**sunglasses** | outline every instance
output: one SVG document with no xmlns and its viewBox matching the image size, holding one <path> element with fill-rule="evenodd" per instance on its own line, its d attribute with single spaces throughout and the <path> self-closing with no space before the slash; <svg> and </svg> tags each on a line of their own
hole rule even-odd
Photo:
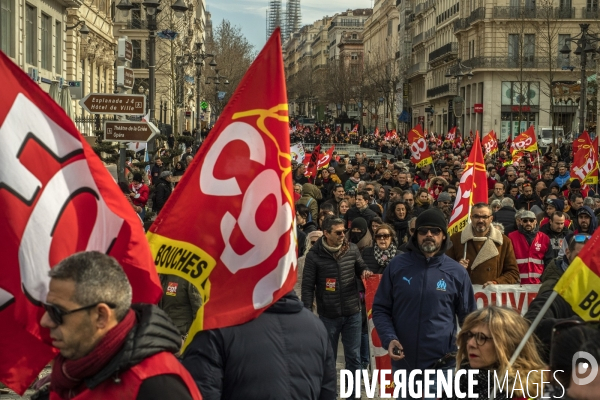
<svg viewBox="0 0 600 400">
<path fill-rule="evenodd" d="M 116 308 L 116 305 L 109 303 L 101 302 L 96 303 L 76 309 L 68 311 L 62 309 L 55 305 L 51 304 L 43 303 L 42 305 L 45 310 L 48 314 L 51 320 L 57 325 L 61 325 L 63 322 L 63 317 L 70 314 L 77 312 L 91 309 L 103 303 L 107 305 L 112 309 Z"/>
<path fill-rule="evenodd" d="M 331 231 L 332 234 L 335 234 L 339 236 L 343 236 L 345 234 L 345 230 L 340 230 L 336 231 Z"/>
<path fill-rule="evenodd" d="M 417 229 L 418 234 L 424 236 L 428 234 L 430 231 L 433 236 L 437 236 L 441 234 L 442 233 L 442 229 L 437 227 L 421 227 Z"/>
<path fill-rule="evenodd" d="M 376 234 L 375 237 L 376 240 L 383 239 L 388 239 L 392 236 L 389 234 Z"/>
<path fill-rule="evenodd" d="M 585 244 L 592 237 L 589 235 L 581 234 L 577 234 L 573 236 L 571 240 L 571 243 L 575 242 L 576 243 L 581 243 Z"/>
<path fill-rule="evenodd" d="M 522 219 L 522 222 L 525 223 L 532 223 L 536 220 L 534 219 L 529 218 L 526 218 Z"/>
</svg>

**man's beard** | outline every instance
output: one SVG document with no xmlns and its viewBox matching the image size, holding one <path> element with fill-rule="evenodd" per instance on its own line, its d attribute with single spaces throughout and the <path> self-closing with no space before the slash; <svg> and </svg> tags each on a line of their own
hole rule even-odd
<svg viewBox="0 0 600 400">
<path fill-rule="evenodd" d="M 488 229 L 487 225 L 478 223 L 479 224 L 476 224 L 474 228 L 477 233 L 485 233 Z"/>
<path fill-rule="evenodd" d="M 432 240 L 429 240 L 425 241 L 419 246 L 421 251 L 424 253 L 435 253 L 441 248 Z"/>
</svg>

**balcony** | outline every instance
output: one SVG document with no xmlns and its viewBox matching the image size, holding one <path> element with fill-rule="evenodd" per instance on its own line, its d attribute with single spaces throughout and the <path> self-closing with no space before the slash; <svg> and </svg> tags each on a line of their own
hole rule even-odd
<svg viewBox="0 0 600 400">
<path fill-rule="evenodd" d="M 443 57 L 450 54 L 457 54 L 458 52 L 458 42 L 450 42 L 452 43 L 448 43 L 429 53 L 429 61 L 430 63 Z"/>
<path fill-rule="evenodd" d="M 131 19 L 127 20 L 127 25 L 126 29 L 148 29 L 148 25 L 147 20 L 141 19 Z"/>
<path fill-rule="evenodd" d="M 454 34 L 455 33 L 459 31 L 468 29 L 469 25 L 466 18 L 462 18 L 454 21 L 454 27 L 453 25 L 454 30 Z"/>
<path fill-rule="evenodd" d="M 421 62 L 414 64 L 408 69 L 407 74 L 409 78 L 417 76 L 426 74 L 428 69 L 428 63 L 424 62 Z"/>
<path fill-rule="evenodd" d="M 447 83 L 427 90 L 427 97 L 428 99 L 440 97 L 445 96 L 454 96 L 456 93 L 456 83 Z"/>
<path fill-rule="evenodd" d="M 485 7 L 480 7 L 471 12 L 470 17 L 466 18 L 466 22 L 468 25 L 472 25 L 473 23 L 477 21 L 482 20 L 485 18 Z"/>
<path fill-rule="evenodd" d="M 354 27 L 358 28 L 364 26 L 364 22 L 356 21 L 347 21 L 341 20 L 343 21 L 336 22 L 332 22 L 327 30 L 330 31 L 335 27 Z"/>
<path fill-rule="evenodd" d="M 432 27 L 424 33 L 424 40 L 426 40 L 434 36 L 435 36 L 436 30 L 436 28 L 434 27 Z"/>
<path fill-rule="evenodd" d="M 600 18 L 600 8 L 591 8 L 585 7 L 583 8 L 582 9 L 582 14 L 581 14 L 583 19 L 596 19 Z"/>
<path fill-rule="evenodd" d="M 543 57 L 527 56 L 527 55 L 521 58 L 501 56 L 497 57 L 477 57 L 464 61 L 462 65 L 475 69 L 520 69 L 521 67 L 524 69 L 539 69 L 543 70 L 548 69 L 551 64 L 554 69 L 559 69 L 564 65 L 560 57 L 551 57 L 550 59 Z"/>
<path fill-rule="evenodd" d="M 575 19 L 575 8 L 555 7 L 550 9 L 546 8 L 540 8 L 513 6 L 497 6 L 493 8 L 493 18 L 498 19 Z M 598 11 L 592 11 L 588 14 L 586 14 L 587 8 L 582 8 L 582 18 L 596 19 L 599 15 Z"/>
<path fill-rule="evenodd" d="M 420 33 L 414 37 L 412 41 L 412 45 L 415 46 L 423 41 L 424 37 L 424 33 L 422 32 Z"/>
<path fill-rule="evenodd" d="M 418 4 L 417 4 L 415 8 L 415 13 L 414 11 L 415 16 L 417 16 L 421 14 L 425 11 L 426 7 L 426 2 L 422 2 Z"/>
</svg>

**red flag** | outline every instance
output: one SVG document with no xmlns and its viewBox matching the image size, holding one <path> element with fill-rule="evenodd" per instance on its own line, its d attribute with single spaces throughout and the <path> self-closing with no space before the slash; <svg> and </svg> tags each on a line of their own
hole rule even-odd
<svg viewBox="0 0 600 400">
<path fill-rule="evenodd" d="M 358 133 L 358 124 L 356 124 L 352 130 L 353 133 Z"/>
<path fill-rule="evenodd" d="M 511 154 L 512 152 L 512 137 L 513 136 L 509 135 L 505 142 L 505 146 L 506 148 L 511 150 Z"/>
<path fill-rule="evenodd" d="M 590 137 L 587 131 L 583 131 L 583 133 L 572 143 L 573 155 L 577 153 L 581 146 L 591 146 L 592 142 Z"/>
<path fill-rule="evenodd" d="M 476 135 L 474 143 L 458 187 L 457 195 L 448 229 L 450 235 L 462 231 L 469 221 L 470 210 L 472 205 L 482 202 L 486 204 L 488 200 L 487 191 L 487 179 L 484 161 L 479 135 Z"/>
<path fill-rule="evenodd" d="M 318 126 L 316 130 L 315 129 L 315 134 L 318 135 L 320 135 L 320 129 Z"/>
<path fill-rule="evenodd" d="M 470 139 L 473 140 L 474 138 L 472 130 L 470 130 L 469 135 Z"/>
<path fill-rule="evenodd" d="M 379 129 L 377 126 L 375 129 L 374 136 L 377 138 L 379 138 Z"/>
<path fill-rule="evenodd" d="M 408 142 L 410 146 L 411 154 L 411 161 L 418 167 L 422 167 L 429 164 L 432 164 L 433 162 L 427 143 L 427 142 L 423 136 L 423 134 L 420 123 L 418 124 L 408 133 Z"/>
<path fill-rule="evenodd" d="M 325 132 L 328 137 L 331 133 L 331 132 L 330 128 L 325 128 Z"/>
<path fill-rule="evenodd" d="M 492 155 L 498 152 L 498 144 L 496 135 L 494 131 L 492 129 L 482 140 L 482 147 L 485 155 Z"/>
<path fill-rule="evenodd" d="M 585 130 L 582 135 L 579 136 L 573 144 L 574 156 L 570 174 L 571 178 L 575 178 L 579 179 L 582 185 L 589 184 L 594 184 L 598 183 L 598 168 L 597 141 L 595 147 L 586 131 Z"/>
<path fill-rule="evenodd" d="M 453 144 L 453 148 L 462 148 L 463 144 L 463 140 L 461 135 L 459 134 L 457 134 Z"/>
<path fill-rule="evenodd" d="M 330 162 L 333 156 L 333 153 L 335 149 L 335 145 L 332 145 L 327 151 L 326 153 L 321 156 L 317 162 L 317 170 L 323 169 L 324 168 L 328 168 Z"/>
<path fill-rule="evenodd" d="M 285 78 L 279 28 L 277 28 L 250 67 L 200 150 L 148 233 L 151 250 L 155 256 L 158 271 L 176 274 L 195 285 L 203 299 L 184 346 L 192 340 L 196 332 L 244 323 L 257 317 L 268 307 L 293 288 L 296 278 L 296 245 L 289 137 L 286 132 L 288 113 Z M 174 269 L 171 261 L 174 253 L 188 255 L 188 268 Z M 181 222 L 185 219 L 187 228 L 181 230 Z M 210 212 L 189 212 L 193 210 L 210 210 Z"/>
<path fill-rule="evenodd" d="M 448 132 L 446 136 L 446 140 L 449 141 L 454 141 L 456 136 L 456 127 L 452 127 Z"/>
<path fill-rule="evenodd" d="M 48 271 L 61 260 L 79 251 L 97 250 L 115 257 L 123 267 L 131 282 L 134 302 L 156 303 L 161 298 L 162 291 L 140 220 L 102 162 L 78 132 L 72 121 L 56 103 L 10 59 L 0 52 L 0 77 L 2 92 L 0 99 L 0 249 L 3 267 L 0 277 L 0 320 L 3 324 L 0 340 L 0 381 L 22 395 L 43 368 L 58 352 L 50 344 L 48 331 L 41 328 L 39 322 L 44 312 L 39 303 L 45 302 L 49 287 Z"/>
<path fill-rule="evenodd" d="M 436 143 L 438 147 L 441 147 L 443 144 L 442 140 L 442 136 L 440 135 L 441 136 L 437 138 Z"/>
<path fill-rule="evenodd" d="M 317 173 L 317 163 L 320 157 L 321 144 L 318 144 L 313 150 L 312 154 L 306 156 L 303 163 L 306 165 L 306 169 L 304 175 L 310 178 L 314 178 Z"/>
<path fill-rule="evenodd" d="M 535 134 L 534 126 L 532 124 L 526 131 L 517 136 L 514 140 L 512 144 L 513 149 L 512 152 L 520 151 L 524 151 L 531 152 L 538 150 L 537 140 Z"/>
</svg>

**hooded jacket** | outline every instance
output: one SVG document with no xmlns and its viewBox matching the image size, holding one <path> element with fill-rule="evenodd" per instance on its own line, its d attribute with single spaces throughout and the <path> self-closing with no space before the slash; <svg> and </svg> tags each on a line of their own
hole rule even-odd
<svg viewBox="0 0 600 400">
<path fill-rule="evenodd" d="M 326 238 L 322 237 L 312 246 L 305 259 L 302 282 L 302 300 L 306 308 L 312 311 L 313 301 L 316 297 L 317 311 L 319 315 L 329 319 L 350 316 L 360 311 L 360 300 L 358 286 L 356 280 L 360 278 L 366 266 L 356 245 L 348 242 L 348 251 L 338 260 L 324 247 L 323 242 Z"/>
<path fill-rule="evenodd" d="M 471 283 L 465 268 L 444 254 L 449 242 L 448 236 L 444 241 L 440 250 L 435 256 L 427 259 L 419 249 L 416 235 L 413 235 L 407 246 L 408 252 L 395 257 L 384 271 L 374 301 L 372 310 L 373 320 L 384 349 L 388 349 L 391 341 L 397 339 L 403 347 L 406 358 L 392 362 L 394 368 L 408 370 L 430 368 L 443 356 L 456 350 L 455 340 L 457 331 L 456 317 L 462 323 L 467 315 L 477 308 Z"/>
<path fill-rule="evenodd" d="M 313 222 L 318 220 L 318 212 L 319 210 L 318 201 L 322 199 L 322 195 L 321 191 L 318 187 L 314 185 L 309 183 L 305 183 L 302 187 L 302 197 L 298 200 L 296 204 L 302 204 L 308 207 L 311 213 L 312 218 Z"/>
<path fill-rule="evenodd" d="M 582 233 L 590 235 L 593 235 L 598 226 L 598 221 L 595 214 L 590 207 L 586 206 L 582 206 L 580 210 L 581 213 L 583 209 L 585 213 L 589 215 L 591 219 L 589 229 L 588 227 L 588 232 L 581 232 L 579 228 L 575 229 L 573 233 L 568 234 L 562 242 L 562 246 L 558 254 L 558 257 L 561 257 L 565 255 L 568 244 L 572 237 L 576 234 Z"/>
<path fill-rule="evenodd" d="M 183 365 L 190 371 L 199 388 L 204 400 L 263 399 L 331 400 L 336 399 L 336 369 L 332 350 L 325 327 L 314 314 L 304 308 L 302 303 L 293 291 L 282 297 L 257 318 L 241 325 L 199 332 L 184 353 Z"/>
</svg>

